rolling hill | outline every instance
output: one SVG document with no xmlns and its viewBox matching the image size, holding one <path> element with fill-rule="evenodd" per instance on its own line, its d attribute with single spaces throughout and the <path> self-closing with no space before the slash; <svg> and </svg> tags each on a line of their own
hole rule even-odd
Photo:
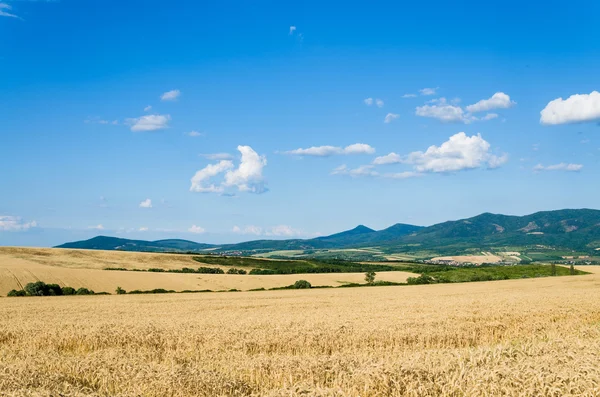
<svg viewBox="0 0 600 397">
<path fill-rule="evenodd" d="M 233 244 L 219 245 L 203 244 L 185 240 L 165 240 L 153 241 L 131 240 L 103 236 L 99 236 L 88 240 L 63 244 L 57 248 L 71 248 L 163 252 L 198 252 L 209 249 L 217 251 L 263 251 L 329 249 L 380 247 L 389 251 L 406 252 L 417 249 L 435 250 L 441 253 L 454 252 L 469 249 L 485 249 L 507 246 L 545 246 L 590 251 L 600 247 L 600 211 L 589 209 L 567 209 L 561 210 L 539 212 L 524 216 L 514 216 L 486 213 L 470 218 L 445 222 L 427 227 L 399 224 L 377 231 L 362 225 L 350 230 L 326 236 L 308 239 L 270 240 L 257 240 Z"/>
<path fill-rule="evenodd" d="M 411 235 L 404 236 L 392 243 L 399 245 L 414 245 L 444 251 L 475 247 L 483 249 L 487 247 L 540 245 L 578 250 L 591 250 L 600 247 L 600 211 L 588 209 L 545 211 L 523 216 L 513 216 L 485 213 L 471 218 L 454 221 L 450 221 L 424 228 Z"/>
<path fill-rule="evenodd" d="M 134 240 L 104 236 L 98 236 L 87 240 L 66 243 L 56 247 L 57 248 L 85 249 L 104 250 L 138 251 L 145 252 L 178 252 L 199 251 L 214 247 L 214 245 L 198 243 L 190 241 L 177 239 L 171 239 L 154 241 Z"/>
</svg>

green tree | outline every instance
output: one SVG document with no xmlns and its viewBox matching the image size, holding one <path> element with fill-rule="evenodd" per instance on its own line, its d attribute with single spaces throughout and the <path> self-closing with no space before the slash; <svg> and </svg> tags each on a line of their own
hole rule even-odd
<svg viewBox="0 0 600 397">
<path fill-rule="evenodd" d="M 38 281 L 34 283 L 28 283 L 24 288 L 25 292 L 30 296 L 45 296 L 49 295 L 49 289 L 47 285 L 43 282 L 42 281 Z"/>
<path fill-rule="evenodd" d="M 553 263 L 551 265 L 551 274 L 552 276 L 556 276 L 557 274 L 556 265 L 557 264 Z"/>
<path fill-rule="evenodd" d="M 570 266 L 570 275 L 575 275 L 575 271 L 574 266 L 572 263 Z"/>
<path fill-rule="evenodd" d="M 372 271 L 365 273 L 365 282 L 366 280 L 367 284 L 372 285 L 375 281 L 375 279 L 376 273 Z"/>
</svg>

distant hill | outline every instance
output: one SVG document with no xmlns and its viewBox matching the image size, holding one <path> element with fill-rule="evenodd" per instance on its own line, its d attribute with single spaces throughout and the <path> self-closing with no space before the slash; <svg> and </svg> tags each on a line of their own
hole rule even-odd
<svg viewBox="0 0 600 397">
<path fill-rule="evenodd" d="M 589 209 L 567 209 L 561 210 L 539 212 L 524 216 L 513 216 L 485 213 L 471 218 L 441 223 L 422 229 L 411 235 L 404 236 L 393 243 L 409 245 L 419 244 L 421 247 L 442 250 L 451 250 L 476 247 L 481 248 L 489 247 L 539 245 L 568 248 L 578 250 L 588 250 L 600 247 L 600 211 Z"/>
<path fill-rule="evenodd" d="M 600 211 L 589 209 L 566 209 L 562 210 L 539 212 L 524 216 L 514 216 L 486 213 L 471 218 L 445 222 L 427 227 L 402 224 L 397 224 L 379 231 L 360 225 L 353 229 L 330 235 L 311 239 L 267 240 L 257 240 L 233 244 L 219 245 L 203 244 L 185 240 L 165 240 L 153 241 L 131 240 L 102 236 L 95 237 L 89 240 L 63 244 L 58 248 L 70 248 L 163 252 L 198 252 L 208 249 L 219 251 L 260 251 L 330 249 L 372 247 L 379 247 L 398 252 L 408 252 L 412 250 L 432 250 L 442 253 L 449 253 L 471 249 L 486 249 L 515 246 L 540 246 L 558 247 L 575 250 L 593 250 L 600 247 Z"/>
<path fill-rule="evenodd" d="M 185 240 L 173 239 L 153 241 L 135 240 L 104 236 L 98 236 L 88 240 L 66 243 L 56 247 L 57 248 L 85 249 L 104 250 L 140 251 L 145 252 L 177 252 L 200 251 L 215 246 L 208 244 L 203 244 Z"/>
<path fill-rule="evenodd" d="M 282 250 L 341 248 L 358 246 L 368 244 L 377 244 L 422 229 L 418 226 L 398 224 L 381 231 L 376 231 L 365 226 L 360 225 L 353 229 L 328 236 L 319 237 L 312 239 L 268 240 L 257 240 L 233 244 L 228 244 L 219 246 L 208 244 L 202 244 L 184 240 L 162 240 L 154 241 L 132 240 L 112 237 L 100 236 L 88 240 L 68 243 L 61 245 L 55 248 L 68 248 L 135 251 L 162 252 L 197 252 L 211 248 L 217 248 L 221 251 Z"/>
</svg>

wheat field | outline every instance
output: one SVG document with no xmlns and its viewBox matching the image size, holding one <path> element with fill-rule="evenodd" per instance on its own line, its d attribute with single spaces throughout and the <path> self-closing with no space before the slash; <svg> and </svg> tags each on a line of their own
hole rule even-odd
<svg viewBox="0 0 600 397">
<path fill-rule="evenodd" d="M 600 392 L 600 275 L 598 268 L 585 267 L 593 275 L 441 285 L 199 294 L 184 295 L 48 297 L 44 298 L 0 298 L 0 396 L 413 396 L 599 396 Z"/>
<path fill-rule="evenodd" d="M 147 269 L 151 268 L 176 269 L 187 267 L 199 267 L 203 264 L 193 260 L 191 255 L 182 255 L 150 253 L 32 248 L 0 247 L 0 296 L 5 296 L 11 289 L 21 289 L 29 282 L 42 281 L 77 288 L 83 287 L 99 292 L 103 291 L 113 293 L 118 286 L 127 290 L 148 290 L 159 288 L 178 291 L 187 290 L 211 290 L 215 291 L 235 289 L 242 290 L 283 287 L 291 284 L 300 279 L 305 279 L 315 286 L 337 286 L 347 283 L 364 283 L 364 273 L 341 273 L 289 275 L 247 275 L 163 273 L 141 272 L 107 271 L 102 269 L 106 267 L 114 267 L 130 269 Z M 405 282 L 407 278 L 416 275 L 408 272 L 378 272 L 377 280 L 397 282 Z M 205 265 L 212 267 L 220 267 L 227 270 L 227 266 Z"/>
</svg>

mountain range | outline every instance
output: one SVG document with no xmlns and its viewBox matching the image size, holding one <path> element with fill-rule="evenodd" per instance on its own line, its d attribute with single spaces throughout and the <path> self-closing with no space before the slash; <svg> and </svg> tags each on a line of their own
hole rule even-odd
<svg viewBox="0 0 600 397">
<path fill-rule="evenodd" d="M 397 224 L 379 231 L 360 225 L 353 229 L 327 236 L 310 239 L 270 240 L 257 240 L 225 245 L 203 244 L 185 240 L 174 239 L 153 241 L 133 240 L 103 236 L 98 236 L 89 240 L 67 243 L 56 248 L 70 248 L 161 252 L 200 252 L 206 250 L 219 252 L 228 251 L 254 251 L 258 252 L 288 250 L 332 249 L 378 247 L 391 252 L 409 252 L 413 250 L 431 250 L 441 253 L 450 253 L 473 249 L 486 249 L 516 246 L 544 246 L 591 252 L 600 247 L 600 210 L 586 209 L 567 209 L 539 212 L 524 216 L 514 216 L 486 213 L 471 218 L 445 222 L 426 227 L 403 224 Z"/>
</svg>

